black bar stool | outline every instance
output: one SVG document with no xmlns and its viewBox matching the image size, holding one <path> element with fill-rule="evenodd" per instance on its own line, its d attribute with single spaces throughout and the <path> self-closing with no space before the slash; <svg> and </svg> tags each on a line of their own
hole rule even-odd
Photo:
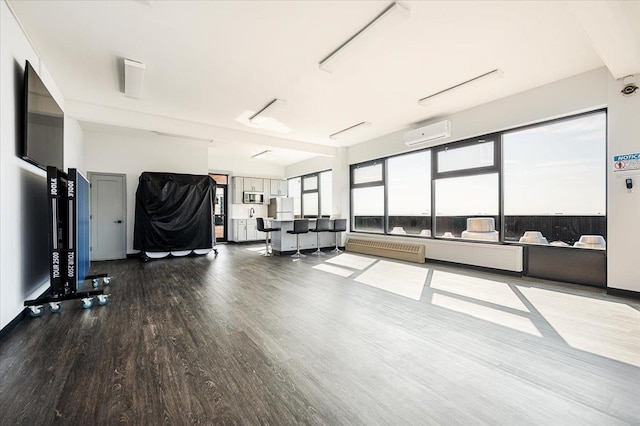
<svg viewBox="0 0 640 426">
<path fill-rule="evenodd" d="M 269 250 L 269 245 L 270 233 L 272 232 L 276 232 L 281 230 L 281 228 L 277 228 L 265 227 L 265 222 L 263 218 L 257 218 L 257 227 L 258 231 L 264 232 L 266 233 L 265 242 L 265 246 L 266 250 L 264 255 L 262 256 L 273 256 L 273 252 Z"/>
<path fill-rule="evenodd" d="M 330 252 L 333 253 L 342 253 L 342 250 L 339 249 L 339 233 L 341 232 L 345 232 L 346 230 L 346 219 L 335 219 L 333 222 L 333 231 L 335 234 L 335 239 L 336 243 L 335 248 Z"/>
<path fill-rule="evenodd" d="M 300 253 L 299 236 L 300 234 L 309 233 L 309 223 L 308 219 L 295 219 L 294 222 L 294 230 L 287 230 L 287 233 L 296 235 L 297 246 L 296 244 L 297 249 L 296 253 L 291 256 L 297 258 L 305 257 L 305 255 Z"/>
<path fill-rule="evenodd" d="M 314 255 L 324 255 L 320 248 L 319 239 L 319 232 L 328 232 L 333 230 L 332 221 L 328 219 L 318 218 L 316 221 L 316 225 L 314 229 L 310 230 L 310 232 L 315 232 L 317 236 L 317 250 L 312 253 Z"/>
</svg>

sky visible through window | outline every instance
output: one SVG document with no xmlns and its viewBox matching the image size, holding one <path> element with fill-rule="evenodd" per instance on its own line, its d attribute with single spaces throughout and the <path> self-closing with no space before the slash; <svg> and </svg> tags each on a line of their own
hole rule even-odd
<svg viewBox="0 0 640 426">
<path fill-rule="evenodd" d="M 567 120 L 503 134 L 504 215 L 509 216 L 559 215 L 576 216 L 604 216 L 606 211 L 606 113 L 602 112 Z M 396 167 L 389 167 L 389 214 L 415 216 L 428 214 L 430 194 L 430 172 L 429 151 L 389 158 L 388 162 Z M 436 181 L 436 215 L 441 216 L 497 215 L 499 190 L 497 175 L 487 174 L 464 178 L 440 179 Z M 375 189 L 353 190 L 353 211 L 356 216 L 377 216 L 383 214 L 382 187 Z M 363 167 L 355 172 L 355 179 L 360 183 L 380 179 L 382 166 L 378 163 L 373 167 Z"/>
<path fill-rule="evenodd" d="M 505 134 L 503 139 L 505 216 L 523 215 L 547 215 L 596 216 L 605 215 L 606 207 L 606 114 L 603 112 L 574 119 Z"/>
</svg>

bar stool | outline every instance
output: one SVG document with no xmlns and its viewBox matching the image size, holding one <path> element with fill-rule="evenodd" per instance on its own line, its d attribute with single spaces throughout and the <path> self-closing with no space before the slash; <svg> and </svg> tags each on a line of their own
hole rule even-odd
<svg viewBox="0 0 640 426">
<path fill-rule="evenodd" d="M 300 234 L 304 234 L 309 232 L 309 223 L 308 219 L 295 219 L 294 222 L 294 230 L 287 230 L 287 233 L 296 235 L 296 245 L 297 249 L 296 253 L 291 256 L 297 258 L 305 257 L 305 255 L 300 253 L 299 236 Z"/>
<path fill-rule="evenodd" d="M 341 232 L 345 232 L 346 230 L 346 219 L 335 219 L 333 222 L 334 226 L 333 227 L 333 231 L 335 234 L 335 238 L 336 244 L 335 248 L 330 252 L 332 253 L 342 253 L 342 250 L 339 249 L 339 233 Z"/>
<path fill-rule="evenodd" d="M 327 219 L 319 218 L 316 220 L 316 224 L 315 228 L 310 230 L 310 232 L 315 232 L 317 236 L 317 250 L 312 253 L 314 255 L 322 255 L 326 254 L 320 250 L 319 237 L 319 232 L 329 232 L 333 230 L 331 220 Z"/>
<path fill-rule="evenodd" d="M 281 228 L 277 228 L 265 227 L 265 222 L 263 218 L 257 218 L 257 227 L 258 231 L 264 232 L 266 233 L 265 242 L 265 246 L 266 250 L 264 256 L 273 256 L 273 251 L 270 252 L 269 245 L 270 233 L 273 232 L 281 231 Z"/>
</svg>

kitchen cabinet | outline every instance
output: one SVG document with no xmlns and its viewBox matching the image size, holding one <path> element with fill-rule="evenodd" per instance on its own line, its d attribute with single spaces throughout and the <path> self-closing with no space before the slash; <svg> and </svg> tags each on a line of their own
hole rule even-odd
<svg viewBox="0 0 640 426">
<path fill-rule="evenodd" d="M 264 181 L 263 179 L 255 178 L 244 177 L 244 180 L 243 185 L 244 191 L 251 192 L 263 192 L 264 190 Z"/>
<path fill-rule="evenodd" d="M 285 180 L 270 180 L 270 196 L 273 197 L 286 197 L 287 195 L 287 181 Z"/>
<path fill-rule="evenodd" d="M 232 187 L 233 192 L 232 203 L 235 204 L 242 204 L 243 202 L 244 181 L 244 177 L 232 177 Z"/>
<path fill-rule="evenodd" d="M 231 240 L 236 242 L 253 241 L 265 240 L 265 233 L 257 230 L 257 219 L 232 219 L 232 236 Z"/>
</svg>

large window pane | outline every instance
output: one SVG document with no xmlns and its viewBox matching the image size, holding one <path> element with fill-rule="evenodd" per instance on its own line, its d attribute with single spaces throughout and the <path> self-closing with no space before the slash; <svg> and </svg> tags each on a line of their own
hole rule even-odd
<svg viewBox="0 0 640 426">
<path fill-rule="evenodd" d="M 431 208 L 431 151 L 423 151 L 422 152 L 393 157 L 387 161 L 388 208 L 388 228 L 387 232 L 395 234 L 409 234 L 425 236 L 430 236 L 431 224 L 430 212 Z"/>
<path fill-rule="evenodd" d="M 312 216 L 315 217 L 318 215 L 318 192 L 313 192 L 311 193 L 303 193 L 303 216 L 306 217 Z"/>
<path fill-rule="evenodd" d="M 559 245 L 573 245 L 583 235 L 606 235 L 606 114 L 603 112 L 505 134 L 503 138 L 503 157 L 505 233 L 505 241 L 519 241 L 526 231 L 541 232 L 543 239 L 537 234 L 529 234 L 521 241 L 535 243 L 554 242 Z"/>
<path fill-rule="evenodd" d="M 382 181 L 382 163 L 375 163 L 375 164 L 364 166 L 359 166 L 353 170 L 353 180 L 352 184 L 359 184 L 373 182 Z"/>
<path fill-rule="evenodd" d="M 436 236 L 448 238 L 461 238 L 494 241 L 499 241 L 498 234 L 495 228 L 498 223 L 499 203 L 498 173 L 441 179 L 435 182 L 436 222 Z M 491 220 L 480 220 L 480 218 L 493 218 L 493 227 L 488 225 Z M 471 226 L 467 228 L 469 218 L 478 220 L 472 221 Z"/>
<path fill-rule="evenodd" d="M 317 190 L 318 188 L 318 182 L 317 175 L 314 175 L 310 176 L 304 177 L 303 184 L 303 189 L 305 192 L 311 190 Z"/>
<path fill-rule="evenodd" d="M 459 148 L 451 148 L 437 153 L 438 167 L 438 173 L 460 170 L 477 168 L 490 166 L 494 166 L 494 145 L 493 141 L 485 142 Z"/>
<path fill-rule="evenodd" d="M 320 178 L 321 216 L 330 216 L 332 212 L 332 196 L 333 192 L 332 183 L 332 171 L 321 172 L 319 176 Z"/>
<path fill-rule="evenodd" d="M 353 225 L 353 229 L 357 231 L 372 232 L 383 232 L 384 214 L 384 186 L 375 186 L 377 187 L 359 188 L 352 189 L 352 205 L 354 218 Z"/>
<path fill-rule="evenodd" d="M 288 196 L 294 199 L 294 214 L 296 217 L 300 217 L 302 213 L 301 212 L 301 178 L 299 177 L 288 179 Z"/>
</svg>

